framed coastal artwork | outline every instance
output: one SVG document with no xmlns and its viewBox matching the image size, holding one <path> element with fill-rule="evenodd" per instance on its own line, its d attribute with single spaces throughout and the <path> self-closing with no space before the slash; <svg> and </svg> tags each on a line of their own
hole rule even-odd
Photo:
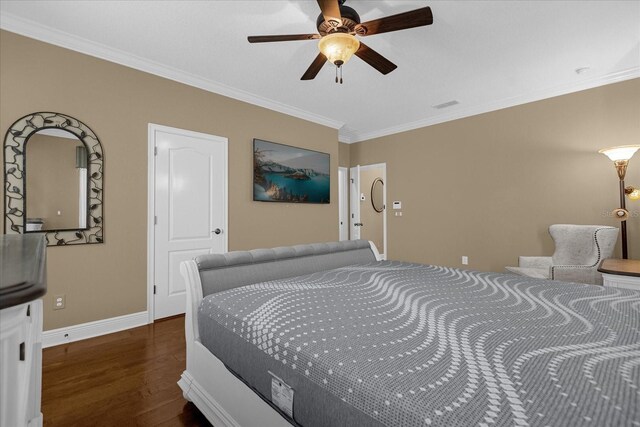
<svg viewBox="0 0 640 427">
<path fill-rule="evenodd" d="M 254 168 L 253 191 L 253 200 L 266 202 L 307 203 L 326 204 L 330 203 L 330 158 L 329 154 L 261 140 L 253 139 L 253 162 Z"/>
</svg>

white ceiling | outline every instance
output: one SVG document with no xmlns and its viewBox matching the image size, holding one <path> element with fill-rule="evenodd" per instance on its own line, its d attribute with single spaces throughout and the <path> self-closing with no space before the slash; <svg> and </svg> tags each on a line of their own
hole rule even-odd
<svg viewBox="0 0 640 427">
<path fill-rule="evenodd" d="M 328 63 L 313 82 L 299 80 L 317 53 L 317 41 L 248 44 L 247 35 L 302 33 L 315 32 L 315 22 L 320 10 L 314 1 L 2 1 L 0 5 L 0 24 L 2 28 L 150 72 L 340 129 L 340 139 L 346 142 L 363 140 L 640 76 L 640 1 L 347 1 L 365 21 L 430 5 L 434 14 L 434 25 L 367 37 L 365 43 L 398 65 L 396 70 L 385 77 L 355 57 L 344 67 L 344 85 L 334 84 L 334 68 Z M 459 104 L 439 111 L 431 106 L 454 100 Z M 576 74 L 576 68 L 591 67 L 588 73 Z"/>
</svg>

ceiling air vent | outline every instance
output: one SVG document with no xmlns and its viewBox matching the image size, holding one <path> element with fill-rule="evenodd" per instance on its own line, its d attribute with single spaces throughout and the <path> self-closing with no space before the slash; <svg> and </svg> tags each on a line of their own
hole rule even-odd
<svg viewBox="0 0 640 427">
<path fill-rule="evenodd" d="M 452 100 L 447 102 L 432 106 L 432 108 L 438 109 L 442 109 L 447 108 L 458 104 L 460 103 L 456 100 Z"/>
</svg>

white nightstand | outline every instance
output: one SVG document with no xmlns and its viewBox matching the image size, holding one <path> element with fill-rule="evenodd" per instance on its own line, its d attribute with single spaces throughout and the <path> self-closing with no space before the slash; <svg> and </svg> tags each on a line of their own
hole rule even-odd
<svg viewBox="0 0 640 427">
<path fill-rule="evenodd" d="M 609 287 L 623 288 L 640 290 L 640 260 L 610 259 L 605 259 L 597 270 L 602 273 L 604 286 Z"/>
</svg>

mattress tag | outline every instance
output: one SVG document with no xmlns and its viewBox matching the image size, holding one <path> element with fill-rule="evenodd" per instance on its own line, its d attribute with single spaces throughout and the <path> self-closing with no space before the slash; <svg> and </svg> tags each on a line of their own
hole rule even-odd
<svg viewBox="0 0 640 427">
<path fill-rule="evenodd" d="M 269 371 L 272 376 L 271 394 L 272 394 L 271 398 L 272 402 L 282 411 L 290 417 L 293 418 L 293 402 L 294 390 L 273 373 Z"/>
</svg>

